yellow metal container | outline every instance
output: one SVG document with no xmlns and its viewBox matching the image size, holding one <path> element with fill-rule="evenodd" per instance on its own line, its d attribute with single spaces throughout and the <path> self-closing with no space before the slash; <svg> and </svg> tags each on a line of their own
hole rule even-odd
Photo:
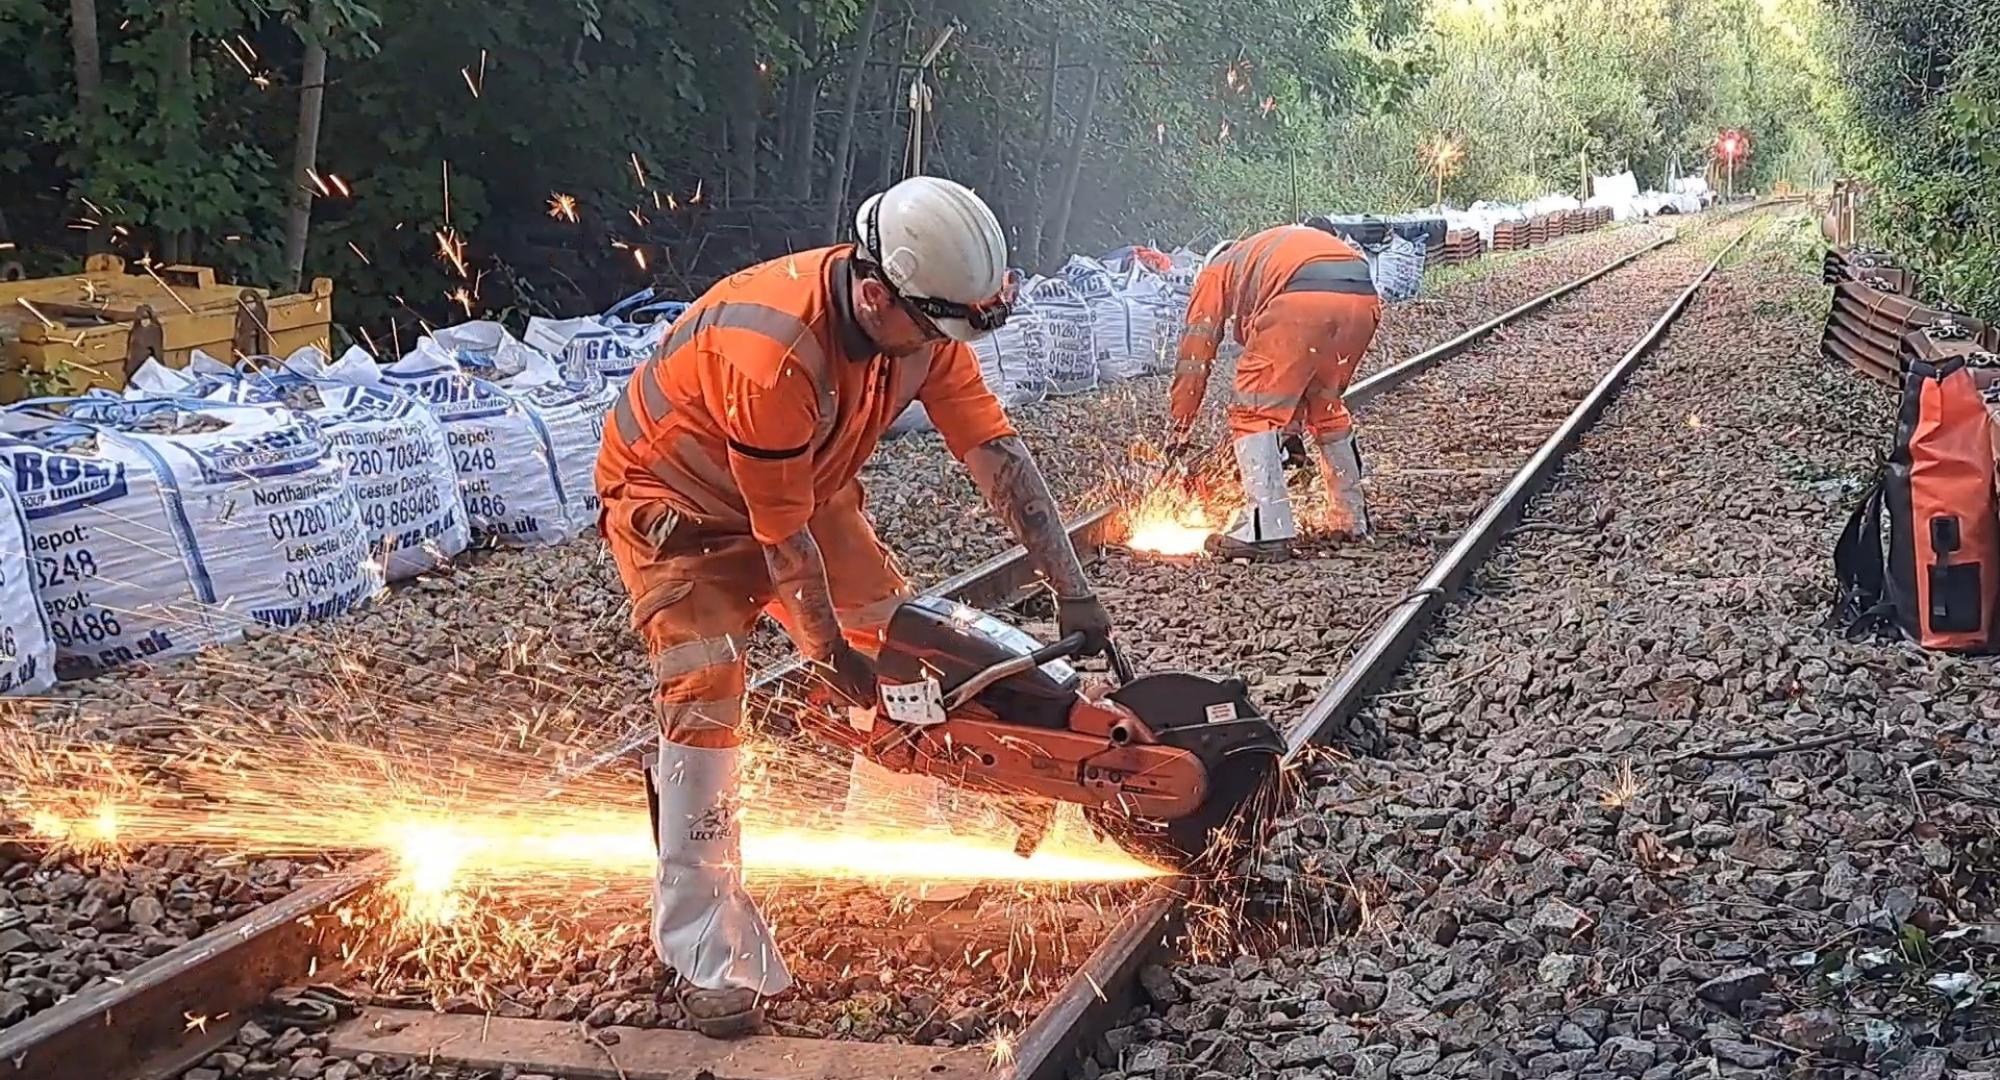
<svg viewBox="0 0 2000 1080">
<path fill-rule="evenodd" d="M 309 292 L 273 297 L 265 290 L 218 283 L 212 267 L 164 266 L 129 272 L 121 258 L 98 254 L 88 259 L 80 275 L 0 283 L 0 402 L 41 394 L 77 394 L 96 386 L 122 390 L 130 373 L 151 356 L 172 367 L 183 367 L 197 348 L 225 361 L 248 355 L 285 355 L 310 343 L 329 351 L 333 283 L 328 278 L 314 278 Z"/>
</svg>

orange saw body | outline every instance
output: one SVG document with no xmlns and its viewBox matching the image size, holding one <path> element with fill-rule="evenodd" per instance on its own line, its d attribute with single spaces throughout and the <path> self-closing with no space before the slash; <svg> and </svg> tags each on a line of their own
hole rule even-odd
<svg viewBox="0 0 2000 1080">
<path fill-rule="evenodd" d="M 1134 678 L 1114 648 L 1109 657 L 1122 685 L 1101 694 L 1083 692 L 1081 675 L 1066 662 L 1083 645 L 1080 636 L 1046 646 L 992 616 L 952 601 L 926 597 L 904 603 L 890 620 L 878 661 L 880 699 L 875 710 L 814 710 L 813 731 L 895 771 L 931 776 L 960 787 L 993 795 L 1078 804 L 1096 827 L 1130 850 L 1184 864 L 1207 847 L 1209 831 L 1224 823 L 1285 752 L 1283 740 L 1250 701 L 1244 680 L 1167 672 Z"/>
</svg>

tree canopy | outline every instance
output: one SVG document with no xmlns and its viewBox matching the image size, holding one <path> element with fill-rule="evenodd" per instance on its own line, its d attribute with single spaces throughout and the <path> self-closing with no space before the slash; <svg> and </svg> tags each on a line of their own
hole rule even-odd
<svg viewBox="0 0 2000 1080">
<path fill-rule="evenodd" d="M 284 282 L 287 216 L 309 205 L 305 272 L 338 280 L 337 318 L 371 340 L 472 313 L 578 312 L 651 281 L 684 295 L 753 258 L 833 238 L 858 199 L 917 166 L 977 187 L 998 209 L 1024 266 L 1131 242 L 1204 242 L 1313 211 L 1402 209 L 1430 203 L 1441 185 L 1425 154 L 1444 143 L 1462 154 L 1441 186 L 1452 202 L 1579 191 L 1585 175 L 1634 168 L 1649 185 L 1709 167 L 1717 131 L 1740 127 L 1754 140 L 1738 183 L 1827 180 L 1831 107 L 1820 99 L 1832 35 L 1815 0 L 1114 0 L 758 0 L 730 7 L 673 0 L 152 0 L 1 0 L 0 45 L 11 58 L 0 113 L 14 138 L 0 151 L 0 228 L 32 272 L 59 272 L 88 247 L 213 264 L 250 283 Z M 317 139 L 301 143 L 305 114 L 317 111 Z M 323 107 L 302 109 L 302 90 L 323 89 Z"/>
</svg>

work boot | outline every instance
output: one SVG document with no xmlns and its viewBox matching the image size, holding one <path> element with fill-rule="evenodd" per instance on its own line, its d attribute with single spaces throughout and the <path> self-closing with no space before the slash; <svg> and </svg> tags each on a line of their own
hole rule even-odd
<svg viewBox="0 0 2000 1080">
<path fill-rule="evenodd" d="M 736 803 L 740 748 L 711 749 L 685 746 L 662 740 L 653 773 L 658 859 L 653 891 L 652 938 L 661 961 L 692 986 L 681 994 L 683 1006 L 699 1032 L 721 1038 L 751 1034 L 762 1024 L 758 1000 L 788 988 L 792 981 L 770 931 L 742 884 L 740 836 Z"/>
<path fill-rule="evenodd" d="M 1215 558 L 1226 559 L 1243 559 L 1254 562 L 1273 563 L 1288 561 L 1293 554 L 1291 541 L 1240 541 L 1226 534 L 1211 534 L 1204 542 L 1206 552 Z"/>
<path fill-rule="evenodd" d="M 1337 436 L 1318 441 L 1321 475 L 1327 486 L 1330 509 L 1330 530 L 1334 538 L 1345 540 L 1361 540 L 1373 535 L 1362 484 L 1363 471 L 1352 430 Z"/>
<path fill-rule="evenodd" d="M 1274 430 L 1236 437 L 1234 448 L 1246 501 L 1225 532 L 1208 538 L 1205 545 L 1210 553 L 1223 558 L 1250 558 L 1265 561 L 1283 561 L 1291 556 L 1291 542 L 1297 535 L 1296 524 L 1286 487 L 1280 452 L 1280 433 Z"/>
<path fill-rule="evenodd" d="M 708 1038 L 725 1040 L 742 1038 L 757 1034 L 762 1030 L 764 1017 L 756 992 L 746 987 L 731 987 L 720 989 L 705 989 L 689 986 L 683 988 L 679 996 L 679 1002 L 695 1031 Z"/>
</svg>

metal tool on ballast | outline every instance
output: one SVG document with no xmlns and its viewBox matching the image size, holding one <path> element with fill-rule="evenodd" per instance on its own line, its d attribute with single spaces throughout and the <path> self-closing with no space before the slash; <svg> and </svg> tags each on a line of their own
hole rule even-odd
<svg viewBox="0 0 2000 1080">
<path fill-rule="evenodd" d="M 904 602 L 891 618 L 878 660 L 880 703 L 873 711 L 835 708 L 829 694 L 808 712 L 814 733 L 895 771 L 927 775 L 977 792 L 1035 800 L 1023 816 L 1022 854 L 1034 848 L 1057 801 L 1080 805 L 1091 825 L 1133 853 L 1180 867 L 1198 860 L 1216 829 L 1273 773 L 1285 744 L 1250 700 L 1245 680 L 1172 672 L 1136 677 L 1114 645 L 1107 654 L 1119 686 L 1100 696 L 1084 693 L 1081 674 L 1068 663 L 1086 644 L 1080 633 L 1046 646 L 991 615 L 944 598 L 926 597 Z"/>
</svg>

